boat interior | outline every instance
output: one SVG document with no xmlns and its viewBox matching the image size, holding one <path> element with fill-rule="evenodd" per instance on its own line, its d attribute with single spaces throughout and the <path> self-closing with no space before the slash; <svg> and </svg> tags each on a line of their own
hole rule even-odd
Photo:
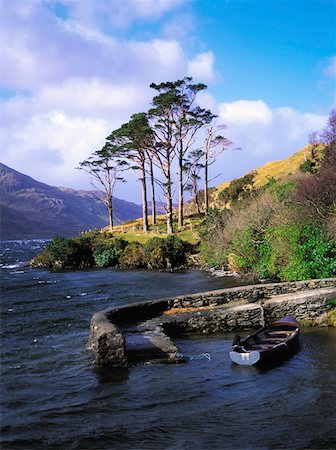
<svg viewBox="0 0 336 450">
<path fill-rule="evenodd" d="M 254 334 L 247 337 L 243 344 L 246 349 L 257 349 L 270 348 L 282 343 L 284 343 L 289 340 L 294 336 L 297 331 L 297 328 L 292 327 L 286 330 L 275 327 L 265 328 Z"/>
</svg>

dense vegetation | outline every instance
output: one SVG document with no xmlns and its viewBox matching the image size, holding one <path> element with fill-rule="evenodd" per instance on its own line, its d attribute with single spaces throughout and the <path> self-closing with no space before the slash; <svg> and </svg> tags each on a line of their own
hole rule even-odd
<svg viewBox="0 0 336 450">
<path fill-rule="evenodd" d="M 163 270 L 177 270 L 189 267 L 189 256 L 195 252 L 195 246 L 180 239 L 179 237 L 171 235 L 166 238 L 153 237 L 144 245 L 138 242 L 128 242 L 121 238 L 116 238 L 111 233 L 89 232 L 74 238 L 55 237 L 49 244 L 43 253 L 32 260 L 31 265 L 34 267 L 43 267 L 51 269 L 68 269 L 79 268 L 83 269 L 95 267 L 101 268 L 108 267 L 117 267 L 127 269 L 139 269 L 143 268 Z"/>
<path fill-rule="evenodd" d="M 312 158 L 301 165 L 301 173 L 280 181 L 271 178 L 266 186 L 258 189 L 253 188 L 253 177 L 244 177 L 239 180 L 234 180 L 219 196 L 232 207 L 222 210 L 213 210 L 201 227 L 201 257 L 204 264 L 216 267 L 227 267 L 233 271 L 254 273 L 258 278 L 273 278 L 283 280 L 301 280 L 305 279 L 331 277 L 336 275 L 336 143 L 335 139 L 336 121 L 336 111 L 332 112 L 327 126 L 321 134 L 320 139 L 325 144 L 322 154 L 313 151 L 316 143 L 312 143 Z"/>
</svg>

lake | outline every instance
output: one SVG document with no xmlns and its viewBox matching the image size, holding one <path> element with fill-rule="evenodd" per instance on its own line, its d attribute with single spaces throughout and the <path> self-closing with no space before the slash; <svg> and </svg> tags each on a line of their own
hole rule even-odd
<svg viewBox="0 0 336 450">
<path fill-rule="evenodd" d="M 266 371 L 233 365 L 228 356 L 233 337 L 232 333 L 207 336 L 188 336 L 174 341 L 184 354 L 191 357 L 191 361 L 183 365 L 143 364 L 125 370 L 99 369 L 93 365 L 93 356 L 87 347 L 91 317 L 94 312 L 111 306 L 238 285 L 240 280 L 232 278 L 219 278 L 197 270 L 176 273 L 106 270 L 52 272 L 26 267 L 24 263 L 41 251 L 46 245 L 45 241 L 5 241 L 1 247 L 1 269 L 2 284 L 1 307 L 1 440 L 3 449 L 258 449 L 292 448 L 309 449 L 336 448 L 335 403 L 336 329 L 302 329 L 300 351 L 284 364 Z M 209 358 L 201 357 L 208 352 Z"/>
</svg>

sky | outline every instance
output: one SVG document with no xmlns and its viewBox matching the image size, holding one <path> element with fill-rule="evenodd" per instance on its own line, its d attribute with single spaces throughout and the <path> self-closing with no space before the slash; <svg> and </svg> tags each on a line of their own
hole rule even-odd
<svg viewBox="0 0 336 450">
<path fill-rule="evenodd" d="M 155 92 L 149 87 L 151 82 L 174 81 L 188 75 L 209 87 L 197 97 L 200 106 L 209 108 L 218 115 L 217 122 L 226 124 L 225 135 L 239 150 L 225 151 L 212 168 L 213 185 L 242 175 L 269 161 L 285 158 L 306 144 L 310 133 L 322 129 L 335 102 L 336 56 L 335 27 L 336 3 L 332 0 L 0 0 L 0 138 L 1 162 L 40 181 L 53 185 L 84 189 L 92 189 L 89 175 L 76 169 L 78 164 L 104 145 L 105 138 L 135 113 L 148 110 Z M 115 190 L 116 197 L 141 203 L 140 185 L 135 174 L 129 174 L 128 183 L 121 183 Z"/>
</svg>

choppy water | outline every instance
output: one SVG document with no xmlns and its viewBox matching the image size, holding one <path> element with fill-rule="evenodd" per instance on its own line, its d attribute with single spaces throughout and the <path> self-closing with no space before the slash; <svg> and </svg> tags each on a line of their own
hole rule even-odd
<svg viewBox="0 0 336 450">
<path fill-rule="evenodd" d="M 185 354 L 193 357 L 208 351 L 212 359 L 195 359 L 184 365 L 141 365 L 122 371 L 96 369 L 93 364 L 93 357 L 86 347 L 91 316 L 95 311 L 111 306 L 160 297 L 220 288 L 235 284 L 236 280 L 213 277 L 201 272 L 193 271 L 175 274 L 150 272 L 122 272 L 113 270 L 53 272 L 27 268 L 21 263 L 28 260 L 43 248 L 45 241 L 2 242 L 1 260 L 2 291 L 1 306 L 1 335 L 2 371 L 1 376 L 2 448 L 7 449 L 217 449 L 336 448 L 335 393 L 336 331 L 328 329 L 305 329 L 301 336 L 302 350 L 283 365 L 264 372 L 251 367 L 236 367 L 229 361 L 228 354 L 233 335 L 195 336 L 175 341 Z"/>
</svg>

